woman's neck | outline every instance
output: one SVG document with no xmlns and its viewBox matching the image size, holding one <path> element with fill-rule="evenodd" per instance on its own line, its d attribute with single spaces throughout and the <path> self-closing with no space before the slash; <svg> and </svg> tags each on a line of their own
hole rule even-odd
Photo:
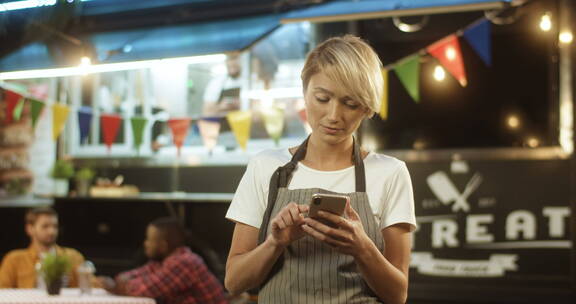
<svg viewBox="0 0 576 304">
<path fill-rule="evenodd" d="M 328 143 L 319 139 L 312 134 L 308 142 L 307 150 L 305 158 L 302 162 L 305 165 L 316 170 L 329 171 L 344 169 L 353 165 L 353 160 L 352 156 L 353 150 L 353 138 L 351 137 L 341 142 L 333 144 Z"/>
</svg>

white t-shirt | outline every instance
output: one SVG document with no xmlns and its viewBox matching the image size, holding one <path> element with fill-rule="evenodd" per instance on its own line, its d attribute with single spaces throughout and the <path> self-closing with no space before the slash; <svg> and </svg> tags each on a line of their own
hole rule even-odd
<svg viewBox="0 0 576 304">
<path fill-rule="evenodd" d="M 364 160 L 366 180 L 366 190 L 372 211 L 378 225 L 383 228 L 400 223 L 409 223 L 412 231 L 416 229 L 412 184 L 405 163 L 395 158 L 381 154 L 370 152 Z M 262 151 L 250 160 L 226 215 L 228 219 L 258 228 L 260 227 L 267 205 L 270 178 L 276 169 L 290 161 L 292 156 L 287 148 Z M 355 171 L 353 166 L 335 171 L 319 171 L 299 163 L 293 174 L 287 189 L 320 188 L 334 192 L 345 193 L 355 192 Z"/>
</svg>

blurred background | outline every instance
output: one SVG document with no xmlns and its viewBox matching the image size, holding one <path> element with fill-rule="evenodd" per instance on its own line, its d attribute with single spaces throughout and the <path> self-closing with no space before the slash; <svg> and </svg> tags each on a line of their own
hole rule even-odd
<svg viewBox="0 0 576 304">
<path fill-rule="evenodd" d="M 410 271 L 409 303 L 576 303 L 576 254 L 573 247 L 575 223 L 571 214 L 576 205 L 576 167 L 574 151 L 574 41 L 576 2 L 568 0 L 338 0 L 70 0 L 0 1 L 0 254 L 29 245 L 24 230 L 24 214 L 29 207 L 52 205 L 60 215 L 60 244 L 76 248 L 95 264 L 98 274 L 112 275 L 143 263 L 142 243 L 147 223 L 161 215 L 179 216 L 196 238 L 192 248 L 203 256 L 221 280 L 234 224 L 223 218 L 250 157 L 267 148 L 297 146 L 310 132 L 305 113 L 300 74 L 307 52 L 330 36 L 356 34 L 370 43 L 383 61 L 386 89 L 381 112 L 361 126 L 356 136 L 365 149 L 394 156 L 406 162 L 412 178 L 419 229 L 415 233 Z"/>
</svg>

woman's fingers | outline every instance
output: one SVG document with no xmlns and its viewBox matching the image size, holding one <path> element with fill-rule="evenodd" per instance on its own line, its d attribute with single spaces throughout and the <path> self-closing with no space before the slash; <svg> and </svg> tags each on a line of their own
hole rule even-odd
<svg viewBox="0 0 576 304">
<path fill-rule="evenodd" d="M 303 219 L 299 212 L 299 208 L 296 206 L 294 206 L 288 210 L 291 217 L 292 222 L 297 225 L 301 224 Z"/>
<path fill-rule="evenodd" d="M 277 227 L 279 228 L 277 229 L 285 229 L 286 227 L 286 225 L 284 221 L 280 215 L 279 217 L 278 217 L 273 221 L 275 222 Z"/>
<path fill-rule="evenodd" d="M 273 222 L 276 222 L 276 227 L 280 229 L 284 229 L 288 227 L 302 224 L 304 219 L 301 213 L 302 209 L 307 211 L 307 205 L 306 208 L 302 208 L 297 203 L 291 202 L 280 211 L 273 220 Z"/>
<path fill-rule="evenodd" d="M 360 220 L 359 214 L 353 209 L 350 202 L 349 201 L 346 203 L 345 212 L 347 216 L 347 217 L 353 220 Z"/>
<path fill-rule="evenodd" d="M 345 242 L 336 239 L 331 237 L 328 235 L 319 231 L 318 231 L 316 227 L 313 227 L 307 224 L 306 224 L 302 226 L 303 230 L 313 237 L 321 241 L 325 242 L 334 247 L 346 247 L 348 244 Z"/>
<path fill-rule="evenodd" d="M 333 228 L 313 219 L 309 218 L 305 220 L 306 225 L 313 228 L 314 230 L 330 237 L 344 241 L 349 241 L 350 239 L 349 234 L 347 231 L 335 228 Z"/>
<path fill-rule="evenodd" d="M 350 230 L 354 229 L 353 228 L 352 224 L 347 220 L 343 217 L 332 213 L 323 211 L 319 211 L 318 213 L 318 217 L 326 220 L 343 229 Z"/>
</svg>

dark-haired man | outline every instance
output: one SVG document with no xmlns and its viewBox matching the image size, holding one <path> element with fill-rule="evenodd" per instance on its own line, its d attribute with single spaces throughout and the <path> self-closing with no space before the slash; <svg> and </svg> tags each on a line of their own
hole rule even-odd
<svg viewBox="0 0 576 304">
<path fill-rule="evenodd" d="M 25 217 L 25 229 L 27 234 L 30 238 L 30 246 L 26 249 L 13 250 L 5 256 L 0 267 L 0 288 L 29 288 L 42 287 L 44 283 L 37 270 L 43 257 L 49 253 L 55 253 L 68 256 L 72 265 L 71 270 L 66 277 L 68 282 L 67 287 L 78 287 L 77 267 L 84 262 L 84 257 L 76 249 L 61 247 L 56 244 L 59 230 L 58 215 L 52 208 L 36 208 L 28 211 Z"/>
<path fill-rule="evenodd" d="M 167 304 L 176 303 L 184 304 L 201 303 L 205 304 L 218 303 L 227 303 L 222 285 L 208 269 L 202 259 L 185 246 L 187 241 L 186 232 L 183 226 L 176 218 L 159 218 L 148 225 L 144 244 L 146 256 L 151 260 L 141 267 L 118 275 L 115 280 L 110 278 L 100 277 L 101 283 L 108 291 L 119 294 L 155 298 L 158 302 Z"/>
</svg>

